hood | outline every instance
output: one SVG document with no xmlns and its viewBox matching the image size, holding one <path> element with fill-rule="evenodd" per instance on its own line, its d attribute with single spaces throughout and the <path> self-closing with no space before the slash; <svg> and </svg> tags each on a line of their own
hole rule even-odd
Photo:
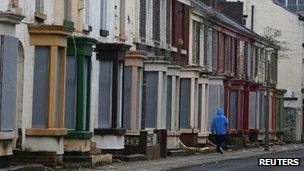
<svg viewBox="0 0 304 171">
<path fill-rule="evenodd" d="M 217 116 L 223 116 L 224 114 L 224 112 L 222 108 L 218 108 L 217 111 Z"/>
</svg>

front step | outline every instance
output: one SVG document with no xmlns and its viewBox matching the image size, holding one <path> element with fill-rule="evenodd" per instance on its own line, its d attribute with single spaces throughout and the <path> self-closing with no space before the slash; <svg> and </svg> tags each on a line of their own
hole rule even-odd
<svg viewBox="0 0 304 171">
<path fill-rule="evenodd" d="M 216 147 L 203 147 L 205 148 L 201 148 L 199 149 L 200 153 L 205 154 L 212 153 L 216 152 Z"/>
<path fill-rule="evenodd" d="M 119 160 L 128 162 L 135 161 L 141 161 L 146 160 L 146 155 L 142 154 L 133 154 L 129 155 L 118 155 L 114 157 L 118 159 L 119 159 Z"/>
<path fill-rule="evenodd" d="M 64 165 L 69 168 L 74 168 L 87 167 L 91 167 L 103 165 L 112 163 L 113 161 L 113 155 L 111 154 L 100 154 L 98 155 L 66 155 L 63 157 Z"/>
<path fill-rule="evenodd" d="M 167 156 L 175 157 L 176 156 L 185 156 L 192 155 L 190 153 L 186 151 L 181 149 L 176 149 L 178 150 L 167 150 Z"/>
<path fill-rule="evenodd" d="M 89 155 L 85 155 L 79 156 L 81 155 L 77 156 L 70 156 L 70 155 L 68 156 L 64 155 L 63 160 L 64 163 L 86 163 L 90 164 L 92 163 L 92 159 Z"/>
</svg>

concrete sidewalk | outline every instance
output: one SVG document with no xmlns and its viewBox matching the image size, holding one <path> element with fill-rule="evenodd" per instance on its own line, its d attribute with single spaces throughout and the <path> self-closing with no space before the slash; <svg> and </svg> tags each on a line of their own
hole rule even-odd
<svg viewBox="0 0 304 171">
<path fill-rule="evenodd" d="M 222 157 L 215 153 L 207 154 L 199 154 L 190 156 L 176 157 L 170 157 L 163 159 L 151 160 L 147 161 L 127 162 L 113 163 L 113 164 L 95 168 L 93 169 L 80 169 L 78 170 L 93 171 L 103 170 L 108 171 L 150 171 L 171 170 L 185 168 L 191 166 L 201 165 L 219 162 L 219 161 L 223 161 L 241 159 L 253 157 L 265 154 L 296 150 L 304 149 L 304 144 L 290 144 L 283 146 L 272 146 L 268 152 L 267 152 L 262 148 L 249 149 L 238 151 L 226 152 Z"/>
</svg>

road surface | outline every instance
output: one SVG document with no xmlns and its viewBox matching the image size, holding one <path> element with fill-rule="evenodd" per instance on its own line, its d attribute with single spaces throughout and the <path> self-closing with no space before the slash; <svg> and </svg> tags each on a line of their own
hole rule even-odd
<svg viewBox="0 0 304 171">
<path fill-rule="evenodd" d="M 179 171 L 232 171 L 304 171 L 304 150 L 299 150 L 295 151 L 290 151 L 284 152 L 268 155 L 264 155 L 257 157 L 245 159 L 236 160 L 210 164 L 200 166 L 196 166 L 185 169 L 185 168 L 178 170 Z M 258 158 L 265 158 L 300 158 L 300 166 L 286 166 L 278 167 L 270 166 L 272 167 L 266 166 L 258 166 Z"/>
</svg>

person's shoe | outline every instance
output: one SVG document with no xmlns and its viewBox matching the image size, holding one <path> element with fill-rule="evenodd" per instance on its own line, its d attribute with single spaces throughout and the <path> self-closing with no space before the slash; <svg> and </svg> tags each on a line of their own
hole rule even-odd
<svg viewBox="0 0 304 171">
<path fill-rule="evenodd" d="M 222 147 L 220 147 L 220 153 L 222 156 L 224 152 L 223 151 Z"/>
</svg>

